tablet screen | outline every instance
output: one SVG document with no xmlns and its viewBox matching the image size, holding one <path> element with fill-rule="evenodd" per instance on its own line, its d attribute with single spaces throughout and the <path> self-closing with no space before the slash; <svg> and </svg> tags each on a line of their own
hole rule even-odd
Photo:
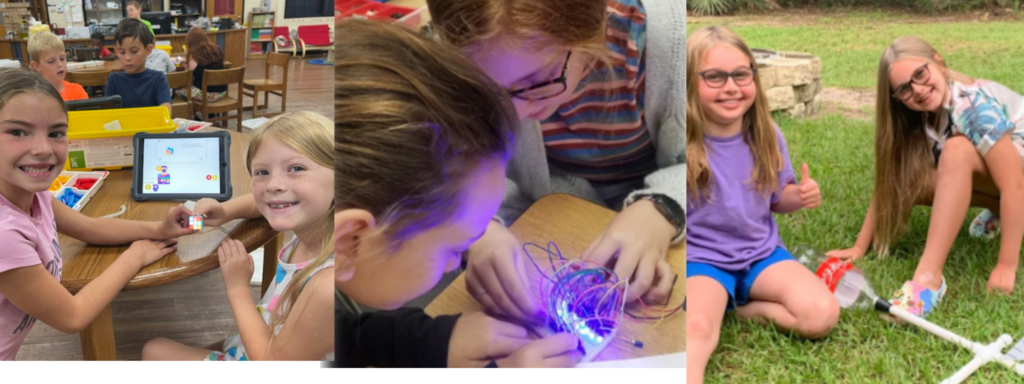
<svg viewBox="0 0 1024 384">
<path fill-rule="evenodd" d="M 144 140 L 144 148 L 141 169 L 142 183 L 141 194 L 221 194 L 221 180 L 223 176 L 220 172 L 221 147 L 216 137 L 193 137 L 183 134 L 181 138 L 151 138 Z"/>
</svg>

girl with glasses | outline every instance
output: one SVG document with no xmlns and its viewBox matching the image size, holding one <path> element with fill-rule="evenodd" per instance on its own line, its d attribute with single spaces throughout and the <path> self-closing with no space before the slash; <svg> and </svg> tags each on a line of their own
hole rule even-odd
<svg viewBox="0 0 1024 384">
<path fill-rule="evenodd" d="M 683 240 L 685 188 L 684 105 L 682 58 L 685 50 L 685 2 L 667 0 L 427 0 L 437 37 L 456 46 L 510 95 L 523 126 L 508 171 L 507 193 L 495 221 L 490 224 L 482 238 L 469 248 L 467 276 L 469 292 L 488 309 L 520 320 L 540 322 L 545 318 L 517 271 L 525 260 L 519 241 L 506 227 L 539 198 L 550 193 L 567 193 L 621 211 L 605 230 L 579 258 L 613 267 L 620 278 L 631 279 L 626 297 L 631 301 L 642 297 L 657 304 L 665 301 L 672 287 L 674 277 L 665 258 L 669 245 Z"/>
<path fill-rule="evenodd" d="M 878 73 L 876 133 L 876 172 L 874 196 L 854 247 L 830 252 L 834 256 L 856 259 L 864 255 L 871 243 L 880 256 L 884 256 L 904 228 L 911 209 L 916 204 L 933 206 L 924 252 L 912 279 L 893 295 L 892 303 L 922 317 L 932 311 L 944 295 L 947 287 L 942 274 L 944 263 L 970 206 L 987 208 L 971 224 L 971 235 L 993 237 L 999 218 L 991 213 L 999 211 L 1003 220 L 1001 243 L 998 261 L 987 283 L 988 289 L 1010 293 L 1014 286 L 1024 227 L 1024 100 L 1020 95 L 995 82 L 973 78 L 951 70 L 932 46 L 917 37 L 900 37 L 882 53 Z"/>
<path fill-rule="evenodd" d="M 755 58 L 744 41 L 728 28 L 712 26 L 695 31 L 687 39 L 688 134 L 687 139 L 687 291 L 696 293 L 688 303 L 687 322 L 688 383 L 702 383 L 707 363 L 718 342 L 722 321 L 726 312 L 735 310 L 738 316 L 767 323 L 806 338 L 816 339 L 826 336 L 838 321 L 839 305 L 833 294 L 813 273 L 793 258 L 780 238 L 773 215 L 819 207 L 821 199 L 819 187 L 810 177 L 807 164 L 803 165 L 801 178 L 797 179 L 790 163 L 785 139 L 771 118 L 768 102 L 755 69 Z"/>
</svg>

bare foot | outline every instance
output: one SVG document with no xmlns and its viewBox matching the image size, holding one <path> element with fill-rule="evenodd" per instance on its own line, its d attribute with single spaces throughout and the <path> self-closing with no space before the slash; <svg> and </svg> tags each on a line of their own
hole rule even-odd
<svg viewBox="0 0 1024 384">
<path fill-rule="evenodd" d="M 1016 266 L 997 264 L 991 274 L 987 284 L 987 288 L 990 293 L 997 289 L 1003 293 L 1008 294 L 1012 293 L 1014 287 L 1016 274 Z"/>
</svg>

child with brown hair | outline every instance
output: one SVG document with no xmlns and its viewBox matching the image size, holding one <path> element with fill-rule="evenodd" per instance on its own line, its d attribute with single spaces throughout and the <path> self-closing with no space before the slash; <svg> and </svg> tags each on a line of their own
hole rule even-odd
<svg viewBox="0 0 1024 384">
<path fill-rule="evenodd" d="M 433 24 L 440 39 L 456 46 L 511 96 L 522 127 L 514 157 L 509 161 L 508 191 L 494 222 L 468 252 L 466 278 L 471 294 L 488 309 L 524 321 L 542 321 L 545 317 L 518 276 L 525 258 L 519 241 L 506 227 L 536 200 L 551 193 L 567 193 L 620 212 L 579 257 L 614 269 L 619 278 L 628 281 L 627 301 L 642 298 L 657 303 L 665 301 L 671 291 L 674 277 L 666 258 L 668 248 L 684 239 L 685 168 L 685 103 L 683 59 L 685 47 L 685 1 L 671 0 L 427 0 Z"/>
<path fill-rule="evenodd" d="M 122 108 L 129 108 L 163 106 L 171 113 L 171 95 L 170 88 L 164 73 L 147 68 L 146 63 L 147 58 L 154 48 L 154 36 L 143 28 L 146 28 L 139 20 L 131 19 L 125 19 L 117 27 L 114 35 L 118 59 L 124 68 L 124 72 L 115 72 L 110 74 L 104 89 L 104 95 L 109 96 L 118 95 L 122 96 Z"/>
<path fill-rule="evenodd" d="M 463 254 L 484 232 L 499 207 L 505 188 L 505 168 L 512 150 L 517 123 L 512 106 L 501 89 L 456 50 L 394 26 L 369 21 L 345 20 L 336 25 L 338 57 L 335 75 L 335 253 L 341 258 L 335 281 L 342 298 L 337 310 L 337 363 L 344 367 L 366 366 L 387 367 L 568 367 L 580 360 L 579 340 L 568 332 L 532 342 L 523 327 L 478 313 L 430 318 L 419 308 L 405 308 L 395 311 L 360 313 L 359 305 L 392 311 L 436 285 L 444 273 L 458 267 Z"/>
<path fill-rule="evenodd" d="M 193 78 L 191 86 L 182 90 L 178 90 L 178 94 L 181 98 L 198 100 L 202 100 L 202 86 L 205 70 L 209 69 L 216 70 L 224 69 L 224 57 L 220 47 L 212 43 L 206 33 L 200 28 L 194 27 L 187 32 L 185 45 L 189 48 L 185 59 Z M 227 85 L 208 87 L 207 102 L 214 102 L 223 100 L 227 92 Z"/>
<path fill-rule="evenodd" d="M 51 83 L 65 101 L 87 99 L 88 95 L 81 85 L 64 81 L 67 74 L 67 57 L 64 45 L 60 38 L 49 32 L 40 32 L 32 35 L 27 42 L 28 52 L 31 58 L 30 65 L 32 69 L 39 73 Z"/>
<path fill-rule="evenodd" d="M 0 252 L 0 360 L 13 360 L 27 334 L 38 320 L 64 333 L 71 334 L 80 332 L 100 314 L 141 268 L 176 250 L 176 238 L 195 232 L 184 224 L 193 212 L 180 205 L 171 209 L 163 222 L 147 222 L 88 217 L 60 202 L 48 190 L 60 173 L 68 154 L 68 117 L 65 104 L 56 90 L 40 74 L 14 69 L 0 69 L 0 239 L 4 240 Z M 134 243 L 96 278 L 73 295 L 61 285 L 62 258 L 57 232 L 90 244 L 116 245 Z"/>
<path fill-rule="evenodd" d="M 799 181 L 790 163 L 785 139 L 771 118 L 765 91 L 761 85 L 752 51 L 740 37 L 725 27 L 714 26 L 692 31 L 687 40 L 687 121 L 691 129 L 687 135 L 687 291 L 693 293 L 687 307 L 687 383 L 702 384 L 707 363 L 717 345 L 724 314 L 733 310 L 741 317 L 768 323 L 806 338 L 816 339 L 826 336 L 838 322 L 839 308 L 836 298 L 814 274 L 793 258 L 780 237 L 773 214 L 782 214 L 819 207 L 821 200 L 819 185 L 809 177 L 809 167 L 804 163 Z"/>
<path fill-rule="evenodd" d="M 1014 289 L 1024 231 L 1024 109 L 1024 97 L 996 82 L 971 77 L 951 69 L 934 47 L 918 37 L 906 36 L 897 39 L 882 53 L 878 69 L 875 149 L 876 169 L 873 199 L 853 248 L 832 251 L 828 254 L 856 260 L 872 246 L 880 256 L 885 255 L 903 230 L 912 207 L 917 204 L 932 205 L 925 248 L 913 276 L 892 297 L 893 304 L 922 317 L 933 311 L 945 295 L 947 287 L 943 272 L 946 260 L 970 206 L 987 208 L 971 225 L 971 235 L 993 237 L 999 216 L 1003 222 L 999 255 L 987 283 L 988 290 L 1010 294 Z"/>
</svg>

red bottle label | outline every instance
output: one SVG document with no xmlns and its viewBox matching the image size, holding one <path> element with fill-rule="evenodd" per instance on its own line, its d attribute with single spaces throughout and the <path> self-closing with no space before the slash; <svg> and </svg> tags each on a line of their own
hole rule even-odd
<svg viewBox="0 0 1024 384">
<path fill-rule="evenodd" d="M 853 268 L 853 265 L 834 257 L 826 260 L 820 265 L 816 272 L 816 274 L 821 281 L 825 283 L 829 288 L 834 293 L 838 283 L 845 273 Z"/>
</svg>

